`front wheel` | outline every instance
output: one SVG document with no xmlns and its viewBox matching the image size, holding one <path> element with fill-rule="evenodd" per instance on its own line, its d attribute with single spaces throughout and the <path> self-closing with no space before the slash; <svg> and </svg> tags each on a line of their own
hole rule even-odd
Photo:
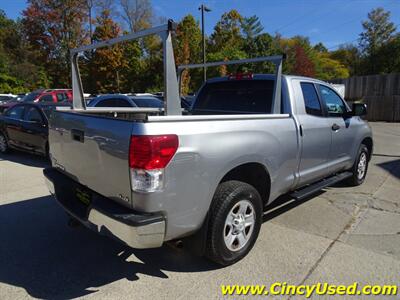
<svg viewBox="0 0 400 300">
<path fill-rule="evenodd" d="M 367 172 L 368 168 L 369 156 L 370 155 L 367 147 L 363 144 L 361 144 L 359 149 L 357 158 L 351 170 L 353 174 L 352 175 L 347 181 L 349 185 L 353 186 L 357 186 L 362 184 L 364 182 Z"/>
<path fill-rule="evenodd" d="M 213 261 L 224 266 L 233 264 L 247 255 L 254 245 L 259 233 L 262 221 L 262 200 L 257 190 L 252 186 L 246 183 L 232 180 L 220 184 L 214 196 L 210 211 L 210 218 L 207 237 L 206 252 L 206 256 Z"/>
</svg>

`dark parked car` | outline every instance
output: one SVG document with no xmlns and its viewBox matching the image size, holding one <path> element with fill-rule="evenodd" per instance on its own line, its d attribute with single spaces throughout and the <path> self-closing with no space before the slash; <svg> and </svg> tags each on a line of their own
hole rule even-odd
<svg viewBox="0 0 400 300">
<path fill-rule="evenodd" d="M 21 102 L 28 103 L 47 103 L 45 104 L 54 103 L 67 102 L 72 103 L 72 89 L 39 89 L 28 94 L 19 100 L 16 99 L 0 105 L 0 112 L 4 111 L 16 104 Z"/>
<path fill-rule="evenodd" d="M 129 96 L 118 94 L 111 94 L 109 95 L 102 95 L 94 98 L 89 102 L 88 106 L 91 107 L 149 107 L 164 108 L 164 102 L 156 97 L 146 96 Z"/>
<path fill-rule="evenodd" d="M 8 107 L 16 103 L 17 99 L 17 97 L 13 95 L 9 94 L 0 94 L 0 113 L 1 113 Z"/>
<path fill-rule="evenodd" d="M 53 104 L 43 104 L 21 103 L 13 106 L 0 115 L 0 153 L 4 153 L 11 149 L 26 151 L 46 156 L 48 153 L 48 118 L 57 105 Z"/>
</svg>

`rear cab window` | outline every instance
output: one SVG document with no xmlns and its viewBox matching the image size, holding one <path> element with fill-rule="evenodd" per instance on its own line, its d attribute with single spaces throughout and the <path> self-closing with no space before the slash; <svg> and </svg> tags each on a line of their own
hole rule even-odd
<svg viewBox="0 0 400 300">
<path fill-rule="evenodd" d="M 274 84 L 274 80 L 223 80 L 225 81 L 208 82 L 201 90 L 192 108 L 192 113 L 211 113 L 215 112 L 217 114 L 223 113 L 244 114 L 271 114 L 272 108 Z"/>
</svg>

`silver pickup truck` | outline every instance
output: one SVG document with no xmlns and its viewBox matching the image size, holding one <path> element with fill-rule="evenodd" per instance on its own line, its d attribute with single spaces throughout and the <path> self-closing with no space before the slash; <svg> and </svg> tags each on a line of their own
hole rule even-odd
<svg viewBox="0 0 400 300">
<path fill-rule="evenodd" d="M 134 248 L 147 248 L 160 247 L 164 242 L 184 239 L 210 259 L 222 265 L 232 264 L 244 257 L 251 249 L 256 241 L 262 222 L 263 209 L 284 193 L 296 199 L 302 199 L 327 186 L 346 179 L 350 185 L 359 185 L 364 181 L 373 146 L 371 128 L 359 117 L 367 113 L 363 104 L 354 104 L 352 110 L 329 84 L 315 79 L 281 75 L 282 57 L 267 57 L 234 62 L 207 63 L 206 67 L 227 64 L 269 61 L 276 65 L 276 74 L 266 75 L 239 74 L 222 78 L 211 79 L 203 84 L 189 113 L 182 114 L 179 96 L 179 75 L 182 70 L 204 66 L 200 65 L 181 66 L 176 73 L 171 41 L 172 23 L 105 42 L 72 50 L 73 109 L 59 109 L 50 120 L 49 138 L 52 167 L 43 171 L 50 191 L 69 215 L 88 227 L 102 234 L 109 235 Z M 150 34 L 158 34 L 164 42 L 165 109 L 85 107 L 77 63 L 78 52 L 113 44 L 122 40 L 139 38 Z"/>
</svg>

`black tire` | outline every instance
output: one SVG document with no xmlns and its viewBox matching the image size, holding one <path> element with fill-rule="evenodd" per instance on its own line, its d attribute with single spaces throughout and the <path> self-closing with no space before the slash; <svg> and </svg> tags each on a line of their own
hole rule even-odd
<svg viewBox="0 0 400 300">
<path fill-rule="evenodd" d="M 206 248 L 206 257 L 219 264 L 225 266 L 233 264 L 247 255 L 254 245 L 258 236 L 262 222 L 262 215 L 263 209 L 262 200 L 257 190 L 252 186 L 246 183 L 232 180 L 220 184 L 217 189 L 214 195 L 210 209 L 210 215 L 207 235 Z M 237 211 L 237 218 L 241 217 L 243 221 L 238 226 L 234 225 L 229 228 L 233 231 L 226 232 L 229 227 L 226 223 L 228 215 L 232 214 L 237 207 L 242 208 L 242 204 L 246 209 L 244 215 Z M 234 237 L 234 233 L 240 227 L 241 229 L 237 231 L 241 236 L 248 240 L 239 248 L 240 244 L 239 240 L 236 236 L 237 241 L 229 244 L 232 247 L 238 247 L 233 251 L 229 249 L 225 241 L 225 237 L 229 234 L 229 237 Z M 254 226 L 246 227 L 244 219 L 246 215 L 251 218 L 251 210 L 254 215 Z M 235 219 L 233 223 L 239 219 Z M 235 246 L 235 242 L 239 245 Z"/>
<path fill-rule="evenodd" d="M 45 159 L 49 160 L 50 162 L 50 155 L 49 148 L 49 144 L 47 141 L 45 148 Z"/>
<path fill-rule="evenodd" d="M 7 153 L 9 151 L 8 142 L 6 137 L 1 131 L 0 134 L 0 153 Z"/>
<path fill-rule="evenodd" d="M 364 182 L 368 169 L 369 158 L 370 156 L 368 149 L 365 144 L 361 144 L 359 149 L 358 152 L 356 160 L 350 171 L 354 174 L 346 180 L 347 184 L 351 186 L 356 186 L 360 185 Z M 360 160 L 365 160 L 365 169 L 363 173 L 359 169 L 360 164 Z"/>
</svg>

